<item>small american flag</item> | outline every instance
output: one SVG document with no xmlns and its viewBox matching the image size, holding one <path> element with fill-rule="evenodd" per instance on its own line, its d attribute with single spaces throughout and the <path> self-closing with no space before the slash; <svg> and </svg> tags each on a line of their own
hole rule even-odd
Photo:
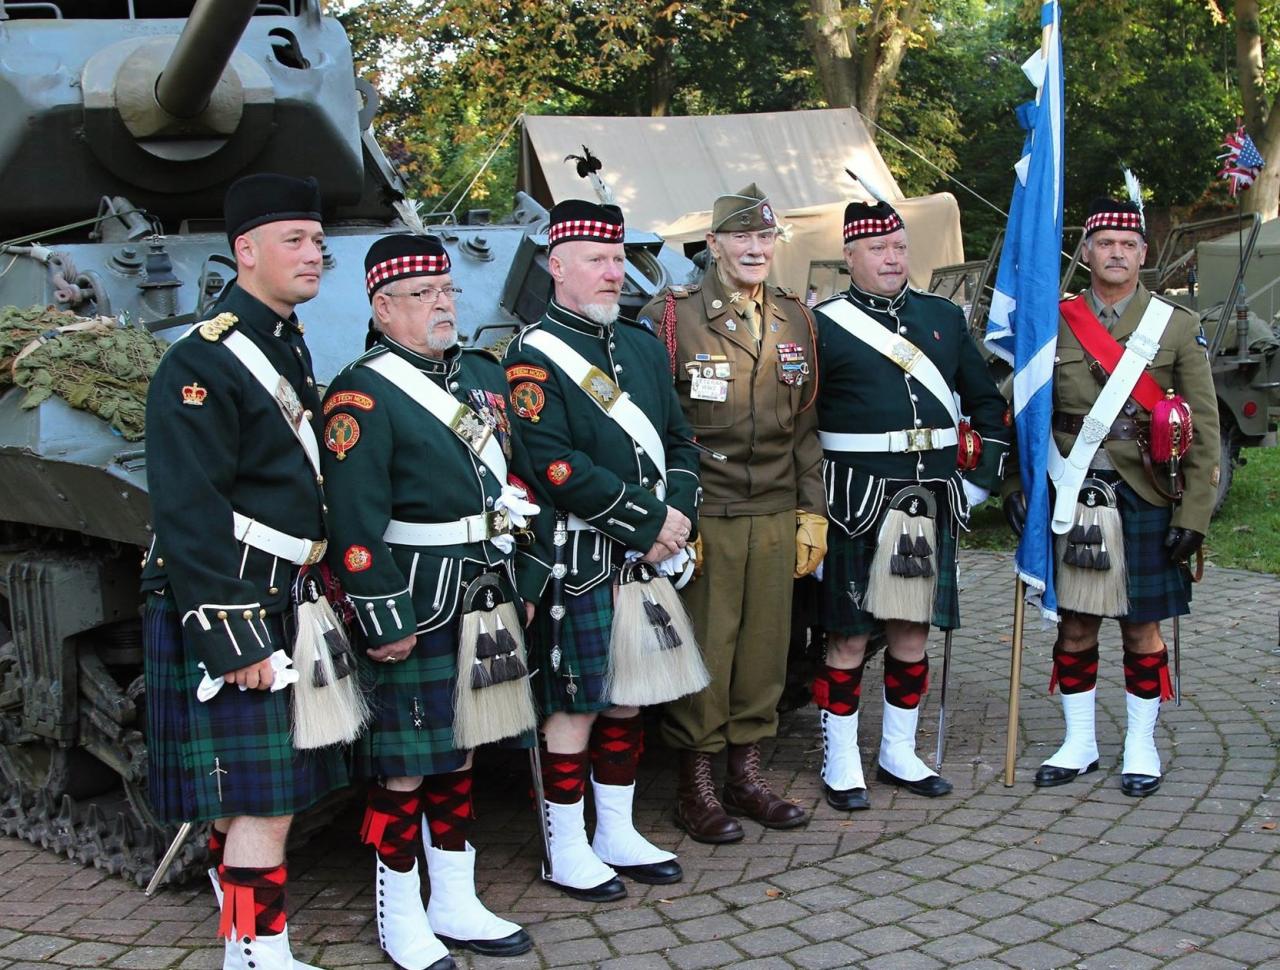
<svg viewBox="0 0 1280 970">
<path fill-rule="evenodd" d="M 1242 124 L 1236 131 L 1227 135 L 1222 146 L 1227 151 L 1217 157 L 1223 164 L 1218 176 L 1230 181 L 1230 193 L 1233 198 L 1241 191 L 1250 187 L 1259 174 L 1265 163 L 1252 139 L 1246 132 L 1245 128 Z"/>
</svg>

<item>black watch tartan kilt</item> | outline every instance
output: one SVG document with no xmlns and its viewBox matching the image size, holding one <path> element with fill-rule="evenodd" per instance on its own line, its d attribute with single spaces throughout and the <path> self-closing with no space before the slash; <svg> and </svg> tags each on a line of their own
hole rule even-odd
<svg viewBox="0 0 1280 970">
<path fill-rule="evenodd" d="M 418 632 L 415 645 L 407 658 L 394 664 L 373 661 L 367 656 L 363 642 L 357 647 L 362 685 L 366 687 L 374 716 L 368 729 L 355 744 L 355 772 L 361 777 L 373 779 L 441 774 L 458 770 L 464 766 L 467 751 L 455 749 L 453 730 L 459 619 L 454 620 L 431 632 Z"/>
<path fill-rule="evenodd" d="M 551 660 L 552 641 L 549 590 L 540 604 L 530 638 L 530 669 L 539 671 L 533 681 L 533 689 L 542 717 L 558 712 L 591 713 L 605 710 L 614 705 L 604 694 L 614 610 L 612 578 L 608 578 L 581 594 L 564 593 L 563 600 L 566 612 L 561 625 L 559 669 L 553 671 Z"/>
<path fill-rule="evenodd" d="M 1172 519 L 1172 507 L 1154 505 L 1141 497 L 1114 471 L 1091 471 L 1089 475 L 1110 482 L 1115 492 L 1121 521 L 1126 560 L 1129 612 L 1117 619 L 1133 623 L 1151 622 L 1188 614 L 1192 595 L 1192 582 L 1187 568 L 1170 560 L 1169 551 L 1164 544 Z"/>
<path fill-rule="evenodd" d="M 158 817 L 169 823 L 196 822 L 235 816 L 271 817 L 299 813 L 349 783 L 347 748 L 339 746 L 298 752 L 291 744 L 291 691 L 241 690 L 229 683 L 207 702 L 197 700 L 196 690 L 203 677 L 196 654 L 186 648 L 178 609 L 169 592 L 148 594 L 144 614 L 144 638 L 149 799 Z M 281 616 L 266 617 L 273 640 L 285 642 Z"/>
<path fill-rule="evenodd" d="M 853 636 L 873 633 L 883 629 L 883 621 L 861 608 L 866 596 L 872 563 L 877 549 L 878 537 L 884 514 L 882 510 L 874 525 L 858 536 L 851 538 L 835 523 L 828 531 L 828 550 L 823 564 L 822 589 L 822 623 L 828 635 Z M 937 574 L 932 620 L 932 626 L 945 630 L 957 628 L 960 624 L 957 581 L 957 528 L 949 507 L 945 489 L 934 490 L 938 505 L 934 566 Z"/>
</svg>

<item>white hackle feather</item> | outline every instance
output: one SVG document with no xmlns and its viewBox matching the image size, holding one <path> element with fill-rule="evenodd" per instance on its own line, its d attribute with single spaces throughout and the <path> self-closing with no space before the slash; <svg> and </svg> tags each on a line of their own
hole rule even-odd
<svg viewBox="0 0 1280 970">
<path fill-rule="evenodd" d="M 1125 167 L 1123 171 L 1126 188 L 1129 198 L 1138 208 L 1141 221 L 1145 229 L 1145 216 L 1141 185 L 1138 179 L 1131 169 Z"/>
<path fill-rule="evenodd" d="M 876 202 L 891 204 L 888 193 L 881 187 L 864 175 L 859 175 L 851 170 L 846 168 L 847 174 L 862 186 L 867 193 L 871 195 Z"/>
<path fill-rule="evenodd" d="M 421 217 L 420 211 L 421 205 L 420 201 L 412 199 L 405 198 L 393 201 L 393 207 L 407 230 L 411 233 L 420 235 L 427 234 L 428 230 Z"/>
</svg>

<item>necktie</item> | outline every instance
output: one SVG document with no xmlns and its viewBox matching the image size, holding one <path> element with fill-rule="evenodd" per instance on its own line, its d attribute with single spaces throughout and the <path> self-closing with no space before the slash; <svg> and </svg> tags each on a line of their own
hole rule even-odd
<svg viewBox="0 0 1280 970">
<path fill-rule="evenodd" d="M 761 336 L 759 322 L 754 301 L 749 299 L 746 303 L 744 310 L 744 317 L 748 327 L 755 341 L 759 343 Z"/>
</svg>

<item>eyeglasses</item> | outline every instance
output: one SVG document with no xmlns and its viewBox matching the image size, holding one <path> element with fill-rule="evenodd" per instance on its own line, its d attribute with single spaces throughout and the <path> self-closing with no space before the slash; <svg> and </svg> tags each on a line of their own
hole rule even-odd
<svg viewBox="0 0 1280 970">
<path fill-rule="evenodd" d="M 428 285 L 418 290 L 399 293 L 385 293 L 386 296 L 412 298 L 423 304 L 431 304 L 437 302 L 441 296 L 446 294 L 455 299 L 461 295 L 463 290 L 456 286 L 440 286 Z"/>
</svg>

